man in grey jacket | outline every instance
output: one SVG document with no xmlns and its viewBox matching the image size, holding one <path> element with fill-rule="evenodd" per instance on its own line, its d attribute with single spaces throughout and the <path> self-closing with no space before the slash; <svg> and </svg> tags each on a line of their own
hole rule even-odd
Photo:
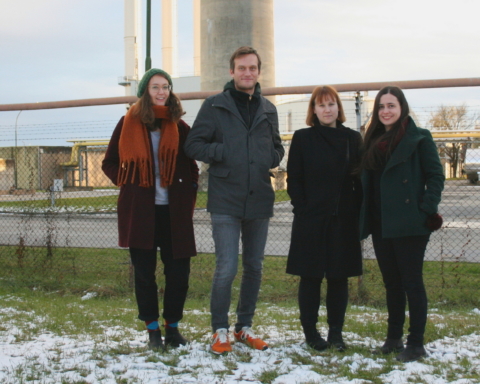
<svg viewBox="0 0 480 384">
<path fill-rule="evenodd" d="M 228 313 L 231 301 L 231 287 L 237 272 L 240 234 L 242 238 L 242 256 L 243 272 L 234 335 L 236 340 L 256 349 L 265 350 L 269 346 L 254 334 L 251 328 L 261 282 L 263 261 L 269 221 L 273 214 L 274 192 L 271 183 L 269 170 L 278 166 L 284 154 L 278 127 L 278 116 L 275 106 L 260 94 L 260 86 L 257 81 L 261 68 L 261 60 L 256 50 L 250 47 L 239 47 L 230 58 L 230 73 L 232 80 L 226 84 L 222 93 L 207 98 L 201 107 L 185 145 L 186 154 L 192 158 L 210 164 L 207 209 L 210 213 L 216 254 L 216 267 L 211 291 L 212 337 L 211 352 L 221 355 L 232 350 L 228 335 L 229 324 Z"/>
</svg>

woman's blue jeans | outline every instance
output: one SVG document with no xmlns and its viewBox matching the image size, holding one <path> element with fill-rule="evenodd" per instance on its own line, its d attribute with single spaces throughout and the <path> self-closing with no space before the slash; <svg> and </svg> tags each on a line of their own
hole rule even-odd
<svg viewBox="0 0 480 384">
<path fill-rule="evenodd" d="M 237 322 L 235 327 L 238 332 L 243 326 L 251 326 L 255 310 L 262 277 L 263 260 L 268 230 L 269 218 L 246 220 L 229 215 L 212 213 L 211 217 L 213 237 L 215 243 L 216 265 L 212 286 L 210 308 L 212 316 L 212 326 L 213 332 L 220 328 L 229 328 L 228 314 L 231 302 L 231 296 L 232 284 L 238 269 L 239 241 L 241 235 L 242 245 L 242 259 L 243 273 L 241 283 L 239 299 L 237 306 Z"/>
</svg>

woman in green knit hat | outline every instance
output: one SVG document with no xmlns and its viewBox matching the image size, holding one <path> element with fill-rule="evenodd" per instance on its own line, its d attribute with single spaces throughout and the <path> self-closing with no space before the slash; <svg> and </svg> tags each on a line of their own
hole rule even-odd
<svg viewBox="0 0 480 384">
<path fill-rule="evenodd" d="M 196 255 L 192 216 L 195 203 L 198 178 L 198 169 L 195 161 L 187 158 L 182 148 L 190 128 L 181 118 L 184 113 L 179 98 L 173 93 L 171 76 L 163 70 L 154 68 L 147 71 L 139 83 L 137 95 L 139 99 L 120 120 L 112 135 L 102 166 L 104 172 L 120 190 L 118 205 L 119 246 L 129 248 L 135 279 L 135 292 L 139 313 L 138 318 L 145 322 L 149 337 L 148 346 L 153 349 L 164 349 L 165 345 L 175 347 L 185 345 L 187 341 L 178 330 L 178 322 L 183 318 L 183 310 L 188 288 L 190 268 L 190 258 Z M 165 333 L 165 342 L 163 342 L 159 322 L 158 288 L 156 282 L 157 251 L 159 247 L 164 268 L 165 284 L 163 299 L 163 314 Z"/>
</svg>

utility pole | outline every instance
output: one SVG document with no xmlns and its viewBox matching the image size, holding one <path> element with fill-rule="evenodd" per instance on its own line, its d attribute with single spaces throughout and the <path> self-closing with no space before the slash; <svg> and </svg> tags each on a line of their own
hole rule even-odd
<svg viewBox="0 0 480 384">
<path fill-rule="evenodd" d="M 151 33 L 151 0 L 147 0 L 146 24 L 146 53 L 145 68 L 145 72 L 147 72 L 150 68 L 151 70 L 151 60 L 150 51 L 151 39 L 150 41 Z"/>
</svg>

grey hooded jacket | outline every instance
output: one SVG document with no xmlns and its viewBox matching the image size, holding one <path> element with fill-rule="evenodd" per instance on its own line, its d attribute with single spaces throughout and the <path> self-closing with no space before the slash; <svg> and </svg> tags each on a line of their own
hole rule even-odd
<svg viewBox="0 0 480 384">
<path fill-rule="evenodd" d="M 205 100 L 197 116 L 184 147 L 187 156 L 210 164 L 209 171 L 208 199 L 207 210 L 212 213 L 228 214 L 243 219 L 256 219 L 272 217 L 275 195 L 271 183 L 269 170 L 278 166 L 284 155 L 284 151 L 279 133 L 277 112 L 275 106 L 261 95 L 256 115 L 249 130 L 243 119 L 227 86 L 226 90 Z"/>
</svg>

